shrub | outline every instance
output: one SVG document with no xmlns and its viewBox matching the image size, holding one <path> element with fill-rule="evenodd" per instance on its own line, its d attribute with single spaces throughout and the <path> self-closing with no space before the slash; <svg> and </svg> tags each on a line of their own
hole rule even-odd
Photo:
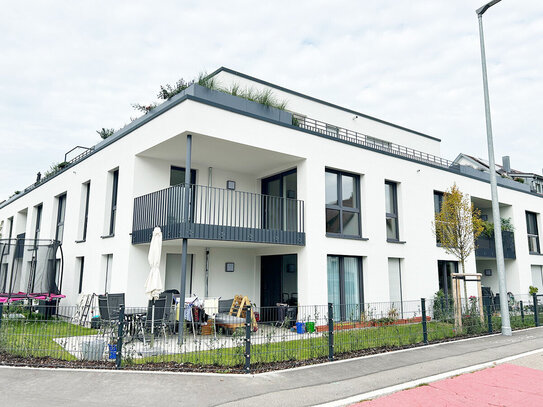
<svg viewBox="0 0 543 407">
<path fill-rule="evenodd" d="M 99 134 L 102 139 L 105 139 L 113 135 L 115 131 L 113 128 L 102 128 L 101 130 L 97 130 L 96 133 Z"/>
</svg>

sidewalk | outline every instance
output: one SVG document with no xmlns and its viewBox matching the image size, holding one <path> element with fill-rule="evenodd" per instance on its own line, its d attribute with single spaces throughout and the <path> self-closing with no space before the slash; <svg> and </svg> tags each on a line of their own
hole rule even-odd
<svg viewBox="0 0 543 407">
<path fill-rule="evenodd" d="M 103 371 L 54 370 L 23 368 L 0 368 L 0 404 L 15 403 L 19 406 L 33 406 L 44 400 L 56 405 L 98 406 L 106 404 L 110 406 L 188 405 L 209 406 L 221 405 L 230 406 L 301 406 L 322 404 L 396 385 L 536 350 L 543 349 L 543 327 L 514 332 L 512 338 L 496 335 L 440 344 L 302 368 L 256 375 L 229 375 Z"/>
</svg>

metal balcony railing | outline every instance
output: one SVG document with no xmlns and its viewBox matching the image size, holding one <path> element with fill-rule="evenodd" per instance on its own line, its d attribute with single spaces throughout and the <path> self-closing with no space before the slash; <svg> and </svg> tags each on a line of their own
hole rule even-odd
<svg viewBox="0 0 543 407">
<path fill-rule="evenodd" d="M 496 248 L 495 243 L 494 236 L 489 237 L 483 234 L 479 236 L 476 243 L 477 247 L 475 254 L 477 257 L 481 257 L 496 258 Z M 516 259 L 516 255 L 514 239 L 514 232 L 506 231 L 502 231 L 502 237 L 504 253 L 504 258 L 509 259 Z"/>
<path fill-rule="evenodd" d="M 160 226 L 164 240 L 185 238 L 299 245 L 305 245 L 304 220 L 304 201 L 277 197 L 253 193 L 196 185 L 181 184 L 135 198 L 134 204 L 132 240 L 134 244 L 150 242 L 153 227 Z"/>
<path fill-rule="evenodd" d="M 293 120 L 293 124 L 301 128 L 319 133 L 330 137 L 360 145 L 363 145 L 372 149 L 389 153 L 393 155 L 405 157 L 413 160 L 430 164 L 444 168 L 448 168 L 454 165 L 452 161 L 430 154 L 419 151 L 411 148 L 396 144 L 367 135 L 361 133 L 336 126 L 331 124 L 307 117 L 300 117 L 294 116 Z"/>
</svg>

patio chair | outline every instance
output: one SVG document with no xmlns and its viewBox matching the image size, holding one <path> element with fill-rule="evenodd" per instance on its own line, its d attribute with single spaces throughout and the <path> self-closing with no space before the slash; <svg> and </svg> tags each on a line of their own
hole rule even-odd
<svg viewBox="0 0 543 407">
<path fill-rule="evenodd" d="M 125 303 L 125 296 L 123 292 L 119 294 L 107 294 L 98 296 L 98 303 L 100 315 L 100 329 L 103 334 L 107 331 L 110 331 L 109 334 L 113 334 L 114 330 L 118 323 L 119 317 L 119 306 Z"/>
<path fill-rule="evenodd" d="M 146 342 L 146 334 L 153 332 L 154 336 L 158 332 L 162 331 L 165 338 L 166 334 L 166 325 L 165 320 L 166 298 L 160 298 L 154 301 L 154 316 L 153 313 L 153 301 L 149 299 L 146 316 L 140 320 L 140 331 L 141 339 L 145 346 Z"/>
<path fill-rule="evenodd" d="M 170 291 L 165 291 L 160 294 L 159 299 L 165 299 L 164 316 L 164 323 L 170 332 L 174 332 L 176 323 L 176 319 L 174 304 L 175 306 L 174 297 L 174 290 L 168 290 Z"/>
</svg>

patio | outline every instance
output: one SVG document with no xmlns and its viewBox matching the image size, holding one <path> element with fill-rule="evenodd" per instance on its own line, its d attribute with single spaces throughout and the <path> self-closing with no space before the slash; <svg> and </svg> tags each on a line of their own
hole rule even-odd
<svg viewBox="0 0 543 407">
<path fill-rule="evenodd" d="M 143 359 L 149 357 L 176 355 L 188 356 L 192 353 L 198 353 L 218 351 L 222 351 L 226 354 L 235 355 L 234 349 L 245 345 L 245 333 L 227 335 L 220 333 L 208 335 L 196 335 L 186 331 L 182 346 L 178 345 L 178 334 L 157 335 L 152 342 L 149 337 L 145 342 L 140 338 L 127 336 L 126 341 L 122 346 L 123 359 Z M 67 352 L 78 359 L 98 358 L 102 360 L 109 358 L 107 343 L 108 339 L 108 334 L 95 334 L 97 335 L 74 336 L 52 339 Z M 257 332 L 251 332 L 251 339 L 252 345 L 262 345 L 295 341 L 299 341 L 303 339 L 322 338 L 324 333 L 316 332 L 306 332 L 299 334 L 285 327 L 279 327 L 267 324 L 259 324 Z M 84 344 L 90 342 L 101 343 L 104 351 L 90 355 L 84 348 Z M 110 360 L 116 359 L 112 353 Z"/>
</svg>

